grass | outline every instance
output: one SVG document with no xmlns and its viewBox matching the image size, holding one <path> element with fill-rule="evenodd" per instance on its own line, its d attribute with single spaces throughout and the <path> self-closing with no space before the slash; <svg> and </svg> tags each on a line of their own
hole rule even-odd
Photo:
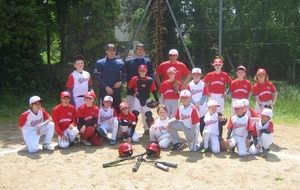
<svg viewBox="0 0 300 190">
<path fill-rule="evenodd" d="M 274 124 L 282 125 L 295 126 L 299 126 L 300 114 L 300 109 L 299 105 L 300 99 L 300 91 L 297 87 L 277 82 L 276 85 L 279 94 L 278 99 L 274 107 L 274 115 L 273 119 Z M 2 94 L 0 98 L 0 121 L 2 124 L 17 123 L 20 115 L 22 113 L 28 109 L 28 95 L 21 96 L 16 96 L 12 94 Z M 40 94 L 41 98 L 44 99 L 43 106 L 50 114 L 52 112 L 52 108 L 60 102 L 59 97 L 55 97 L 50 94 Z M 230 109 L 231 101 L 230 97 L 225 100 L 225 106 L 224 115 L 229 118 L 231 114 L 231 107 Z M 254 108 L 255 102 L 253 95 L 250 99 L 250 107 Z M 126 95 L 124 93 L 121 99 L 125 100 Z"/>
</svg>

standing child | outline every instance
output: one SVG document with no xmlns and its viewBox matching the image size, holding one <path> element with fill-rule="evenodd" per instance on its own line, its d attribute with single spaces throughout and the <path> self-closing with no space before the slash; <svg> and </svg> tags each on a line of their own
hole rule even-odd
<svg viewBox="0 0 300 190">
<path fill-rule="evenodd" d="M 167 122 L 166 126 L 169 130 L 169 133 L 173 142 L 173 146 L 170 150 L 176 150 L 182 147 L 183 143 L 181 142 L 180 137 L 178 133 L 178 131 L 183 131 L 187 140 L 190 151 L 194 152 L 199 150 L 199 145 L 197 145 L 198 136 L 199 132 L 199 123 L 200 123 L 198 110 L 195 106 L 191 104 L 190 100 L 191 98 L 191 94 L 189 90 L 184 90 L 180 92 L 180 97 L 182 104 L 178 108 L 174 116 L 175 117 L 171 119 Z"/>
<path fill-rule="evenodd" d="M 270 151 L 269 147 L 273 142 L 273 137 L 274 127 L 272 121 L 271 123 L 271 119 L 273 115 L 273 113 L 271 109 L 266 108 L 264 109 L 263 109 L 260 115 L 261 115 L 261 120 L 257 122 L 254 124 L 253 137 L 253 145 L 250 147 L 249 152 L 250 154 L 255 155 L 261 152 L 262 150 L 262 155 L 263 159 L 268 157 L 268 152 Z"/>
<path fill-rule="evenodd" d="M 222 136 L 223 126 L 224 125 L 226 124 L 227 120 L 228 119 L 224 118 L 222 114 L 217 112 L 217 107 L 219 107 L 218 103 L 214 100 L 209 100 L 207 104 L 208 108 L 208 111 L 204 118 L 205 125 L 203 133 L 203 143 L 200 144 L 202 148 L 202 144 L 203 144 L 203 148 L 199 152 L 204 153 L 208 151 L 208 148 L 212 150 L 213 153 L 219 153 L 220 151 L 220 143 L 219 141 Z"/>
<path fill-rule="evenodd" d="M 116 144 L 116 140 L 118 129 L 118 115 L 116 110 L 112 107 L 113 99 L 111 96 L 108 95 L 104 97 L 103 102 L 103 106 L 101 106 L 99 110 L 98 125 L 96 128 L 96 132 L 98 133 L 98 136 L 108 140 L 107 134 L 108 132 L 112 132 L 111 138 L 110 141 L 110 145 L 112 145 Z"/>
<path fill-rule="evenodd" d="M 170 67 L 167 71 L 167 73 L 169 77 L 169 79 L 163 82 L 160 87 L 159 92 L 162 94 L 161 99 L 161 104 L 165 105 L 168 111 L 168 117 L 171 118 L 173 117 L 178 107 L 179 103 L 179 94 L 182 89 L 182 85 L 181 82 L 175 79 L 177 71 L 175 67 Z M 179 87 L 174 87 L 177 86 Z"/>
<path fill-rule="evenodd" d="M 88 91 L 92 90 L 92 79 L 90 76 L 89 72 L 83 70 L 84 68 L 84 60 L 83 56 L 77 54 L 74 58 L 74 66 L 76 70 L 75 70 L 70 74 L 66 85 L 67 89 L 71 94 L 71 104 L 75 105 L 77 111 L 79 107 L 85 103 L 84 100 L 84 96 Z"/>
<path fill-rule="evenodd" d="M 94 92 L 87 92 L 84 97 L 85 104 L 79 107 L 76 115 L 78 120 L 78 128 L 80 132 L 81 137 L 81 142 L 85 145 L 89 146 L 91 145 L 100 146 L 102 143 L 95 130 L 95 126 L 97 123 L 99 111 L 99 108 L 95 105 L 94 105 L 96 98 L 96 96 Z"/>
<path fill-rule="evenodd" d="M 231 81 L 232 81 L 228 73 L 222 71 L 223 63 L 222 59 L 218 58 L 216 58 L 212 64 L 214 67 L 215 71 L 211 72 L 210 72 L 204 77 L 203 81 L 206 83 L 207 83 L 209 91 L 209 100 L 216 100 L 220 106 L 219 108 L 218 106 L 218 112 L 220 112 L 222 113 L 224 109 L 224 98 L 228 97 L 227 96 L 227 94 L 225 92 L 225 86 L 226 84 L 230 85 Z"/>
<path fill-rule="evenodd" d="M 245 116 L 244 109 L 244 104 L 242 100 L 239 100 L 235 101 L 233 106 L 236 114 L 232 116 L 231 117 L 227 126 L 228 130 L 227 137 L 228 143 L 229 141 L 230 152 L 234 154 L 234 149 L 236 145 L 238 148 L 238 152 L 239 156 L 246 156 L 246 151 L 247 149 L 246 142 L 248 145 L 251 138 L 252 126 L 251 128 L 250 120 L 246 114 Z"/>
<path fill-rule="evenodd" d="M 266 107 L 272 108 L 273 106 L 276 102 L 278 95 L 277 90 L 273 84 L 269 81 L 269 78 L 264 69 L 258 69 L 258 70 L 255 77 L 256 82 L 253 87 L 253 95 L 254 95 L 256 99 L 256 103 L 255 110 L 258 114 L 259 113 Z"/>
<path fill-rule="evenodd" d="M 74 106 L 70 104 L 71 96 L 71 95 L 68 91 L 65 91 L 61 92 L 60 97 L 61 103 L 55 107 L 52 111 L 52 115 L 53 121 L 55 125 L 55 129 L 58 136 L 58 143 L 59 147 L 63 148 L 67 148 L 71 145 L 74 145 L 74 141 L 79 132 L 76 126 L 77 124 L 76 111 Z"/>
<path fill-rule="evenodd" d="M 42 148 L 46 150 L 52 151 L 55 149 L 49 145 L 53 137 L 54 131 L 54 124 L 50 115 L 41 107 L 42 99 L 38 96 L 33 96 L 29 99 L 29 103 L 30 109 L 25 112 L 20 116 L 19 123 L 19 128 L 28 149 L 29 154 L 30 153 L 36 153 L 39 149 L 39 143 L 40 137 L 41 135 L 45 135 L 44 143 L 43 144 Z"/>
<path fill-rule="evenodd" d="M 160 105 L 157 109 L 158 118 L 154 120 L 154 122 L 151 127 L 150 130 L 150 141 L 152 142 L 156 142 L 159 144 L 160 148 L 166 148 L 170 145 L 171 141 L 171 139 L 170 135 L 165 127 L 169 119 L 167 115 L 168 111 L 167 107 L 164 105 Z"/>
<path fill-rule="evenodd" d="M 244 99 L 248 99 L 250 94 L 252 90 L 252 87 L 250 81 L 245 78 L 246 72 L 246 68 L 243 66 L 238 66 L 236 70 L 237 78 L 231 82 L 231 83 L 229 90 L 230 94 L 231 92 L 232 100 L 232 105 L 231 103 L 232 109 L 232 116 L 235 112 L 233 108 L 233 103 L 237 100 Z"/>
<path fill-rule="evenodd" d="M 201 79 L 202 72 L 200 68 L 195 68 L 192 70 L 192 74 L 193 80 L 190 82 L 189 82 L 186 89 L 190 91 L 191 91 L 191 103 L 198 109 L 200 118 L 200 132 L 201 136 L 204 129 L 205 124 L 204 121 L 204 117 L 206 113 L 206 101 L 209 94 L 209 93 L 208 89 L 206 85 Z"/>
<path fill-rule="evenodd" d="M 123 142 L 131 143 L 132 142 L 137 142 L 139 141 L 139 137 L 136 131 L 135 130 L 137 122 L 137 118 L 133 113 L 129 111 L 129 106 L 127 102 L 122 102 L 119 106 L 119 107 L 121 111 L 119 115 L 119 118 L 120 128 L 123 138 Z"/>
<path fill-rule="evenodd" d="M 134 96 L 136 97 L 133 104 L 132 113 L 138 118 L 139 113 L 141 112 L 142 114 L 142 120 L 144 131 L 144 133 L 149 135 L 149 129 L 154 119 L 153 118 L 151 110 L 147 105 L 148 102 L 150 102 L 150 93 L 151 91 L 157 103 L 159 101 L 155 84 L 154 80 L 146 75 L 148 70 L 147 71 L 147 66 L 143 64 L 139 65 L 138 70 L 139 76 L 134 76 L 129 82 L 127 86 L 129 89 L 133 88 L 135 92 Z"/>
</svg>

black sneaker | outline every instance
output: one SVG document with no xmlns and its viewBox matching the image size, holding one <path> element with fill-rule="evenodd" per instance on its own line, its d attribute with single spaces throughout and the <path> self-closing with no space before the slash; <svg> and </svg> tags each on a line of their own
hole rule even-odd
<svg viewBox="0 0 300 190">
<path fill-rule="evenodd" d="M 149 130 L 147 128 L 145 131 L 144 129 L 144 134 L 149 135 Z"/>
<path fill-rule="evenodd" d="M 170 149 L 173 150 L 177 150 L 183 146 L 183 143 L 179 142 L 179 143 L 174 144 L 172 148 Z"/>
<path fill-rule="evenodd" d="M 234 147 L 230 149 L 230 153 L 233 154 L 235 151 L 235 147 Z"/>
</svg>

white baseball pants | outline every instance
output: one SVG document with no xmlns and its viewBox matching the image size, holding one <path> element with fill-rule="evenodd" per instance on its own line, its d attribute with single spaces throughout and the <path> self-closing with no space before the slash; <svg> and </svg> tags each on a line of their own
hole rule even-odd
<svg viewBox="0 0 300 190">
<path fill-rule="evenodd" d="M 58 143 L 59 147 L 64 148 L 68 148 L 71 142 L 74 142 L 76 136 L 78 135 L 79 131 L 77 128 L 78 127 L 74 127 L 71 129 L 67 128 L 64 132 L 64 136 L 68 137 L 67 138 L 67 141 L 63 141 L 59 135 L 58 138 Z"/>
</svg>

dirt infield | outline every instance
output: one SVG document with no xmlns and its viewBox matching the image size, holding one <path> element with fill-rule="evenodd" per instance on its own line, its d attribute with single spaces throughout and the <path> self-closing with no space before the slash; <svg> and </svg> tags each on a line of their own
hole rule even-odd
<svg viewBox="0 0 300 190">
<path fill-rule="evenodd" d="M 24 149 L 24 145 L 16 124 L 9 125 L 0 125 L 0 183 L 2 189 L 115 189 L 223 189 L 227 188 L 236 189 L 240 188 L 255 189 L 299 189 L 300 185 L 299 177 L 300 169 L 300 140 L 299 136 L 300 132 L 300 127 L 275 126 L 274 144 L 271 147 L 271 151 L 268 158 L 264 159 L 260 155 L 256 156 L 247 155 L 246 157 L 242 158 L 237 155 L 224 151 L 219 154 L 213 154 L 210 152 L 203 154 L 196 152 L 189 152 L 188 147 L 185 145 L 183 149 L 178 151 L 162 150 L 161 157 L 157 160 L 176 162 L 179 168 L 170 168 L 169 172 L 162 171 L 147 163 L 143 162 L 139 169 L 136 173 L 131 171 L 136 160 L 125 161 L 114 167 L 106 168 L 102 168 L 102 163 L 118 159 L 117 149 L 122 140 L 118 139 L 117 144 L 111 147 L 106 141 L 102 147 L 84 146 L 79 142 L 68 149 L 60 149 L 56 146 L 57 142 L 56 136 L 51 143 L 56 147 L 54 152 L 40 150 L 37 154 L 30 154 Z M 140 143 L 133 144 L 134 150 L 134 155 L 144 152 L 149 142 L 149 136 L 143 135 L 141 126 L 137 128 L 140 136 Z M 223 133 L 226 134 L 226 128 Z"/>
</svg>

